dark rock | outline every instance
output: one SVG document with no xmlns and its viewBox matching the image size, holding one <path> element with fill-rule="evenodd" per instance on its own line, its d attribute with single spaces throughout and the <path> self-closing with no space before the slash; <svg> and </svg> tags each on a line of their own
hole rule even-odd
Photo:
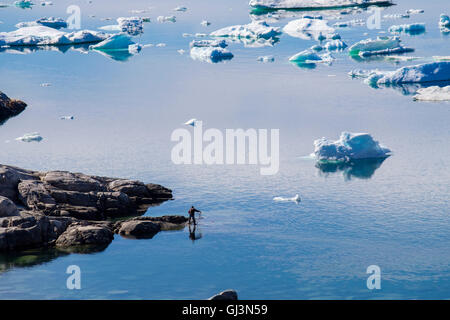
<svg viewBox="0 0 450 320">
<path fill-rule="evenodd" d="M 0 197 L 0 217 L 18 216 L 19 215 L 19 211 L 17 207 L 12 201 L 5 197 L 1 196 Z"/>
<path fill-rule="evenodd" d="M 6 197 L 15 202 L 18 201 L 19 192 L 18 191 L 18 185 L 21 180 L 37 180 L 38 178 L 35 172 L 22 169 L 10 166 L 0 165 L 0 196 Z"/>
<path fill-rule="evenodd" d="M 104 245 L 108 245 L 114 238 L 112 230 L 106 225 L 95 224 L 73 223 L 67 228 L 65 232 L 60 235 L 56 241 L 56 246 L 59 247 L 84 246 L 86 245 L 91 246 Z"/>
<path fill-rule="evenodd" d="M 222 292 L 209 298 L 208 300 L 238 300 L 238 296 L 236 291 L 234 290 L 229 289 Z"/>
<path fill-rule="evenodd" d="M 143 238 L 151 238 L 160 231 L 178 230 L 184 228 L 187 221 L 187 218 L 183 216 L 164 216 L 160 217 L 138 217 L 134 218 L 124 221 L 117 222 L 114 227 L 114 232 L 119 234 L 125 237 L 138 239 Z"/>
<path fill-rule="evenodd" d="M 17 115 L 24 111 L 27 105 L 27 104 L 19 100 L 10 99 L 10 98 L 0 91 L 0 125 L 7 121 L 8 119 Z"/>
</svg>

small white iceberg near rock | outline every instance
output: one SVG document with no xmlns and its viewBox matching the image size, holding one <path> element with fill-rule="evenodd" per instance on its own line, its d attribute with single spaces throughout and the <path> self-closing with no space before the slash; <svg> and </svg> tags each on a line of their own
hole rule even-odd
<svg viewBox="0 0 450 320">
<path fill-rule="evenodd" d="M 280 196 L 276 197 L 273 198 L 273 201 L 278 202 L 293 202 L 297 203 L 301 202 L 300 196 L 297 194 L 293 197 L 284 197 Z"/>
<path fill-rule="evenodd" d="M 322 138 L 314 141 L 314 152 L 315 158 L 319 161 L 342 161 L 344 162 L 356 159 L 385 158 L 391 155 L 391 150 L 382 145 L 377 141 L 375 141 L 371 135 L 367 133 L 356 133 L 342 132 L 339 139 L 335 141 L 329 140 Z"/>
<path fill-rule="evenodd" d="M 15 139 L 16 141 L 29 142 L 39 142 L 44 139 L 42 137 L 38 132 L 33 132 L 35 133 L 29 133 L 25 134 L 21 137 L 19 137 Z"/>
<path fill-rule="evenodd" d="M 35 21 L 27 22 L 21 22 L 15 25 L 17 27 L 15 28 L 20 28 L 36 26 L 44 26 L 56 29 L 67 28 L 68 24 L 67 24 L 66 20 L 65 20 L 61 18 L 49 17 L 50 18 L 45 17 Z"/>
<path fill-rule="evenodd" d="M 353 45 L 349 49 L 349 53 L 351 56 L 368 57 L 375 55 L 397 54 L 402 53 L 411 52 L 415 49 L 407 48 L 402 46 L 400 38 L 397 36 L 388 37 L 386 36 L 380 37 L 380 36 L 375 39 L 368 39 L 360 41 Z"/>
<path fill-rule="evenodd" d="M 293 37 L 300 38 L 306 40 L 312 39 L 317 40 L 323 40 L 327 38 L 331 38 L 335 31 L 335 29 L 327 24 L 327 20 L 311 18 L 302 18 L 296 20 L 290 21 L 283 29 L 284 32 Z"/>
<path fill-rule="evenodd" d="M 414 23 L 412 24 L 393 25 L 387 30 L 391 33 L 400 34 L 400 33 L 404 33 L 412 35 L 418 35 L 424 33 L 425 33 L 426 30 L 425 23 Z"/>
<path fill-rule="evenodd" d="M 281 34 L 280 28 L 276 27 L 272 27 L 263 21 L 254 21 L 246 25 L 238 25 L 226 27 L 218 30 L 211 33 L 210 36 L 215 37 L 222 37 L 245 38 L 262 38 L 267 39 L 276 37 Z"/>
<path fill-rule="evenodd" d="M 450 101 L 450 85 L 448 86 L 442 87 L 436 86 L 432 86 L 425 88 L 418 89 L 416 93 L 413 97 L 414 100 L 427 101 Z"/>
</svg>

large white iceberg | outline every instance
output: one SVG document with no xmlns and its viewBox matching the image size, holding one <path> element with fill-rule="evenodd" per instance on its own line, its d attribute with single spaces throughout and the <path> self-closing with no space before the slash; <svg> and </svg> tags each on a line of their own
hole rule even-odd
<svg viewBox="0 0 450 320">
<path fill-rule="evenodd" d="M 312 19 L 307 17 L 295 20 L 289 22 L 283 29 L 284 32 L 291 36 L 307 40 L 311 39 L 320 40 L 324 40 L 325 38 L 329 38 L 335 33 L 335 29 L 331 27 L 327 24 L 327 20 L 319 19 Z"/>
<path fill-rule="evenodd" d="M 413 35 L 423 34 L 426 30 L 425 24 L 423 23 L 414 23 L 412 24 L 393 25 L 387 30 L 391 33 L 405 33 Z"/>
<path fill-rule="evenodd" d="M 67 28 L 68 24 L 67 23 L 64 19 L 60 18 L 50 17 L 49 18 L 45 17 L 35 21 L 27 22 L 21 22 L 15 25 L 17 29 L 18 28 L 28 27 L 35 26 L 44 26 L 56 29 Z"/>
<path fill-rule="evenodd" d="M 448 86 L 442 87 L 436 86 L 432 86 L 425 88 L 418 89 L 416 94 L 413 98 L 414 100 L 431 101 L 450 101 L 450 85 Z"/>
<path fill-rule="evenodd" d="M 210 36 L 217 37 L 223 37 L 246 38 L 262 38 L 267 39 L 276 37 L 281 34 L 280 28 L 276 27 L 272 27 L 263 21 L 254 21 L 246 25 L 238 25 L 226 27 L 218 30 L 211 33 Z"/>
<path fill-rule="evenodd" d="M 382 84 L 391 85 L 409 83 L 420 83 L 440 81 L 446 81 L 450 80 L 450 62 L 434 62 L 403 67 L 395 71 L 387 72 L 379 71 L 369 77 L 368 82 L 372 84 L 375 82 L 378 85 Z"/>
<path fill-rule="evenodd" d="M 110 37 L 110 35 L 100 32 L 84 30 L 68 33 L 57 30 L 53 28 L 42 26 L 34 26 L 32 27 L 27 27 L 21 28 L 15 31 L 7 32 L 0 32 L 0 46 L 35 46 L 58 45 L 81 44 L 100 42 Z"/>
<path fill-rule="evenodd" d="M 391 150 L 379 144 L 379 142 L 374 140 L 370 134 L 366 133 L 356 133 L 342 132 L 340 136 L 339 140 L 333 141 L 322 138 L 314 141 L 315 151 L 314 149 L 314 154 L 317 160 L 322 161 L 349 161 L 353 159 L 386 158 L 391 154 Z"/>
<path fill-rule="evenodd" d="M 374 5 L 378 4 L 382 5 L 386 4 L 391 4 L 391 1 L 383 0 L 250 0 L 249 5 L 256 8 L 269 9 L 295 9 L 318 8 L 337 8 L 342 7 L 365 6 Z"/>
<path fill-rule="evenodd" d="M 397 36 L 388 37 L 384 36 L 385 37 L 378 37 L 375 39 L 368 39 L 360 41 L 353 45 L 349 49 L 349 54 L 352 56 L 368 57 L 368 56 L 388 54 L 395 54 L 415 51 L 413 49 L 404 47 L 401 44 L 401 39 Z"/>
</svg>

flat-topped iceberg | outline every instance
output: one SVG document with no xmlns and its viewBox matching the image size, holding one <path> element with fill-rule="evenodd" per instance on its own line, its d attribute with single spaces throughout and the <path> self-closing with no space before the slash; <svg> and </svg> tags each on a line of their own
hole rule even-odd
<svg viewBox="0 0 450 320">
<path fill-rule="evenodd" d="M 15 31 L 7 32 L 0 32 L 0 46 L 37 46 L 58 45 L 81 44 L 100 42 L 111 36 L 104 33 L 87 30 L 83 30 L 75 32 L 68 33 L 57 30 L 53 28 L 42 26 L 34 26 L 32 27 L 27 27 L 21 28 Z"/>
<path fill-rule="evenodd" d="M 401 41 L 398 36 L 394 36 L 390 37 L 385 36 L 383 37 L 378 37 L 375 39 L 368 39 L 360 41 L 353 45 L 349 49 L 349 55 L 354 56 L 367 57 L 375 55 L 396 54 L 400 53 L 411 52 L 415 49 L 406 48 L 401 45 Z"/>
<path fill-rule="evenodd" d="M 291 36 L 307 40 L 312 39 L 319 40 L 323 40 L 327 38 L 331 38 L 335 31 L 335 29 L 331 27 L 327 24 L 327 20 L 319 19 L 312 19 L 307 17 L 295 20 L 289 22 L 283 29 L 284 32 Z"/>
<path fill-rule="evenodd" d="M 238 25 L 226 27 L 218 30 L 211 33 L 210 36 L 215 37 L 223 37 L 246 38 L 259 38 L 268 39 L 276 37 L 281 34 L 280 28 L 276 27 L 272 27 L 263 21 L 254 21 L 250 23 L 245 25 Z"/>
<path fill-rule="evenodd" d="M 384 0 L 250 0 L 249 5 L 256 8 L 269 9 L 288 9 L 329 8 L 352 7 L 357 6 L 382 5 L 387 5 L 391 4 L 391 1 Z"/>
<path fill-rule="evenodd" d="M 418 89 L 416 93 L 413 98 L 414 100 L 429 101 L 450 101 L 450 85 L 448 86 L 442 87 L 436 86 L 432 86 L 425 88 Z"/>
<path fill-rule="evenodd" d="M 427 30 L 424 23 L 415 23 L 413 24 L 392 25 L 388 30 L 391 33 L 405 33 L 413 35 L 418 35 L 423 33 Z"/>
<path fill-rule="evenodd" d="M 342 132 L 339 139 L 335 141 L 327 140 L 325 137 L 314 141 L 314 154 L 317 160 L 322 161 L 341 161 L 345 162 L 354 159 L 384 158 L 389 156 L 391 154 L 391 150 L 383 146 L 377 141 L 375 141 L 371 135 L 367 133 L 356 133 Z"/>
<path fill-rule="evenodd" d="M 17 29 L 18 28 L 28 27 L 35 26 L 44 26 L 56 29 L 67 28 L 68 24 L 67 23 L 64 19 L 60 18 L 50 17 L 45 17 L 35 21 L 27 22 L 21 22 L 15 25 Z"/>
</svg>

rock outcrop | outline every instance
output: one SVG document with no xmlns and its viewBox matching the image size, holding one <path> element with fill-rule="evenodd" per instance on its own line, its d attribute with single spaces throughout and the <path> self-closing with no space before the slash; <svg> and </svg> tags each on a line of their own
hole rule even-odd
<svg viewBox="0 0 450 320">
<path fill-rule="evenodd" d="M 19 114 L 23 111 L 24 111 L 27 105 L 27 104 L 22 101 L 13 99 L 11 99 L 2 92 L 0 90 L 0 125 L 10 118 Z"/>
<path fill-rule="evenodd" d="M 145 184 L 139 181 L 85 175 L 85 174 L 60 171 L 40 172 L 25 170 L 10 166 L 0 165 L 0 252 L 42 247 L 54 247 L 66 250 L 70 248 L 96 246 L 105 248 L 113 239 L 115 233 L 132 238 L 150 238 L 160 231 L 182 229 L 188 218 L 181 216 L 145 217 L 137 217 L 114 223 L 109 219 L 142 214 L 150 206 L 172 198 L 171 190 L 156 184 Z"/>
<path fill-rule="evenodd" d="M 238 296 L 236 291 L 234 290 L 229 289 L 221 292 L 209 298 L 208 300 L 238 300 Z"/>
</svg>

